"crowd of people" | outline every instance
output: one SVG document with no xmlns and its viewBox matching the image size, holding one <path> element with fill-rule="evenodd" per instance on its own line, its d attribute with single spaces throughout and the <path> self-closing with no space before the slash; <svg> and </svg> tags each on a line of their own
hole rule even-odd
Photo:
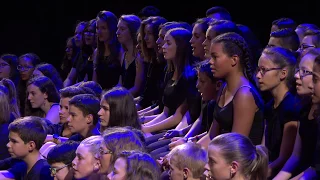
<svg viewBox="0 0 320 180">
<path fill-rule="evenodd" d="M 227 180 L 255 180 L 320 179 L 320 124 L 319 120 L 320 90 L 320 29 L 317 25 L 308 23 L 298 24 L 292 19 L 285 17 L 270 22 L 270 32 L 268 44 L 263 45 L 248 26 L 233 22 L 231 15 L 224 7 L 216 6 L 207 9 L 203 18 L 199 18 L 192 24 L 179 21 L 170 21 L 161 16 L 160 10 L 153 6 L 147 6 L 137 14 L 116 15 L 110 11 L 100 11 L 92 20 L 78 22 L 73 34 L 67 39 L 65 53 L 61 66 L 56 67 L 44 61 L 34 53 L 27 53 L 19 56 L 12 54 L 3 54 L 0 58 L 0 143 L 0 180 L 47 180 L 51 179 L 62 180 L 84 179 L 93 180 L 194 180 L 199 179 Z"/>
</svg>

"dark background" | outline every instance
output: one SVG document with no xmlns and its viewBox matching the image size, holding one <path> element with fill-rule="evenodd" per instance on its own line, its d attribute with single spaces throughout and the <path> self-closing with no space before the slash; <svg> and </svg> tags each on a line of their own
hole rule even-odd
<svg viewBox="0 0 320 180">
<path fill-rule="evenodd" d="M 13 53 L 19 56 L 28 52 L 33 52 L 39 55 L 42 60 L 53 64 L 58 68 L 64 53 L 65 42 L 68 37 L 73 35 L 75 24 L 77 20 L 89 20 L 95 18 L 97 14 L 100 10 L 110 10 L 118 16 L 125 14 L 138 13 L 140 9 L 147 5 L 153 5 L 159 8 L 163 17 L 170 21 L 185 21 L 190 23 L 194 22 L 197 18 L 204 17 L 207 9 L 217 5 L 227 8 L 231 14 L 234 22 L 249 26 L 260 39 L 263 46 L 267 43 L 272 20 L 282 17 L 288 17 L 294 19 L 298 24 L 303 23 L 312 23 L 320 25 L 319 13 L 320 11 L 320 0 L 302 0 L 294 2 L 288 0 L 268 1 L 262 0 L 254 1 L 232 0 L 191 0 L 189 2 L 178 0 L 102 0 L 85 0 L 75 1 L 67 0 L 63 1 L 59 0 L 33 0 L 29 1 L 23 0 L 11 0 L 2 2 L 0 13 L 1 26 L 0 37 L 0 54 L 7 53 Z"/>
</svg>

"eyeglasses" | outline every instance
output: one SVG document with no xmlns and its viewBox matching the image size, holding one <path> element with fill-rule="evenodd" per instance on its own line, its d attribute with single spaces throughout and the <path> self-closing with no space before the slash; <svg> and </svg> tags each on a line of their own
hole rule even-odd
<svg viewBox="0 0 320 180">
<path fill-rule="evenodd" d="M 22 71 L 27 71 L 35 67 L 31 66 L 24 66 L 18 65 L 17 68 L 17 70 Z"/>
<path fill-rule="evenodd" d="M 299 73 L 299 75 L 301 78 L 309 75 L 312 75 L 313 73 L 314 72 L 302 69 L 296 68 L 295 72 L 296 73 L 294 74 Z"/>
<path fill-rule="evenodd" d="M 0 66 L 0 68 L 3 68 L 7 66 L 11 66 L 10 65 L 5 63 L 1 63 Z"/>
<path fill-rule="evenodd" d="M 105 150 L 101 148 L 99 148 L 99 151 L 100 155 L 109 154 L 113 154 L 113 152 L 109 150 Z"/>
<path fill-rule="evenodd" d="M 49 168 L 51 173 L 52 178 L 53 177 L 57 175 L 55 174 L 62 169 L 71 165 L 71 163 L 68 164 L 58 168 Z"/>
<path fill-rule="evenodd" d="M 268 45 L 270 44 L 266 45 L 266 49 L 267 48 L 277 47 L 274 45 L 270 45 L 272 44 Z"/>
<path fill-rule="evenodd" d="M 305 44 L 301 44 L 299 47 L 300 50 L 304 50 L 308 48 L 314 48 L 317 46 Z"/>
<path fill-rule="evenodd" d="M 284 68 L 270 68 L 258 67 L 256 71 L 256 74 L 260 72 L 263 77 L 266 73 L 266 72 L 276 70 L 280 70 Z"/>
</svg>

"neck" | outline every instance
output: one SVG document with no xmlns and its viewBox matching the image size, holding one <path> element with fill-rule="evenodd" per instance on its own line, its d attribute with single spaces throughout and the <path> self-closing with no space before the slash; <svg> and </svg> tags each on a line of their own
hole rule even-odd
<svg viewBox="0 0 320 180">
<path fill-rule="evenodd" d="M 45 99 L 45 103 L 42 104 L 40 108 L 42 108 L 40 109 L 46 113 L 44 114 L 47 114 L 51 107 L 53 103 L 49 102 L 46 100 Z"/>
<path fill-rule="evenodd" d="M 100 124 L 100 131 L 99 129 L 100 133 L 100 134 L 104 132 L 105 129 L 106 131 L 107 127 L 108 126 L 101 126 Z"/>
<path fill-rule="evenodd" d="M 246 178 L 243 176 L 239 174 L 235 174 L 235 176 L 230 179 L 235 180 L 248 180 L 248 178 Z"/>
<path fill-rule="evenodd" d="M 200 180 L 200 178 L 198 178 L 188 177 L 187 180 Z"/>
<path fill-rule="evenodd" d="M 271 90 L 271 93 L 274 99 L 274 106 L 275 108 L 279 106 L 280 102 L 281 103 L 289 89 L 284 83 L 280 83 L 279 85 Z"/>
<path fill-rule="evenodd" d="M 229 74 L 227 78 L 225 78 L 227 84 L 227 88 L 226 86 L 228 92 L 230 92 L 235 93 L 241 85 L 242 84 L 244 83 L 242 82 L 248 81 L 244 76 L 242 72 L 235 72 L 231 74 Z"/>
<path fill-rule="evenodd" d="M 134 53 L 134 47 L 136 46 L 134 46 L 132 41 L 129 42 L 125 43 L 127 44 L 123 44 L 123 46 L 126 52 L 132 54 Z"/>
<path fill-rule="evenodd" d="M 33 150 L 33 152 L 32 152 L 26 156 L 23 160 L 27 165 L 27 173 L 29 172 L 36 163 L 38 160 L 42 159 L 42 158 L 39 152 L 37 151 L 39 150 Z"/>
<path fill-rule="evenodd" d="M 90 126 L 84 129 L 83 131 L 79 132 L 79 134 L 85 138 L 89 137 L 92 133 L 93 128 L 94 130 L 94 125 L 90 125 Z"/>
<path fill-rule="evenodd" d="M 314 119 L 315 118 L 314 115 L 315 111 L 317 110 L 319 105 L 317 104 L 315 104 L 313 103 L 310 110 L 308 115 L 308 119 Z"/>
</svg>

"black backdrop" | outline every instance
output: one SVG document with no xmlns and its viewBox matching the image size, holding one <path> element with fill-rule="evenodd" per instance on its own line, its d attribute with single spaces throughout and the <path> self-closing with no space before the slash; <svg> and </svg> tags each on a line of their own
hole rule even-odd
<svg viewBox="0 0 320 180">
<path fill-rule="evenodd" d="M 60 63 L 64 52 L 65 41 L 67 37 L 72 36 L 76 20 L 88 20 L 93 19 L 100 10 L 108 10 L 114 12 L 118 17 L 122 14 L 138 13 L 140 9 L 147 5 L 156 5 L 161 11 L 161 15 L 170 20 L 174 20 L 185 21 L 191 23 L 197 18 L 205 16 L 205 11 L 210 7 L 218 5 L 226 7 L 230 12 L 235 22 L 247 25 L 251 28 L 260 39 L 261 43 L 265 45 L 267 41 L 271 25 L 272 20 L 282 17 L 289 17 L 293 19 L 298 23 L 314 23 L 320 26 L 320 9 L 320 0 L 300 0 L 302 3 L 295 2 L 287 0 L 268 1 L 262 0 L 253 1 L 235 0 L 190 0 L 190 2 L 179 0 L 85 0 L 74 1 L 70 0 L 18 0 L 7 0 L 2 2 L 0 13 L 1 30 L 0 33 L 0 53 L 13 53 L 19 55 L 29 52 L 33 52 L 39 55 L 42 60 L 51 63 L 57 67 Z"/>
</svg>

